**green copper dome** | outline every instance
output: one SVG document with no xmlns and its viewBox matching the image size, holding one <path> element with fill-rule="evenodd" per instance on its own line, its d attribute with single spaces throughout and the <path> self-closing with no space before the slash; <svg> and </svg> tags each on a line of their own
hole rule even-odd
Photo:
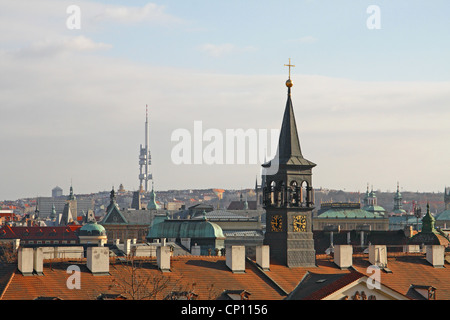
<svg viewBox="0 0 450 320">
<path fill-rule="evenodd" d="M 104 235 L 106 235 L 106 231 L 104 227 L 96 222 L 90 222 L 86 224 L 79 229 L 79 235 L 82 236 Z"/>
</svg>

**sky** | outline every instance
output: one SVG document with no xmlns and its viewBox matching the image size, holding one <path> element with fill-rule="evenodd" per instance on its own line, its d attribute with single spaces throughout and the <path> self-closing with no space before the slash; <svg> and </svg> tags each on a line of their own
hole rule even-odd
<svg viewBox="0 0 450 320">
<path fill-rule="evenodd" d="M 0 201 L 51 195 L 51 189 L 59 185 L 67 195 L 71 184 L 78 195 L 110 190 L 122 184 L 128 190 L 139 189 L 139 149 L 144 140 L 146 104 L 149 116 L 154 190 L 217 188 L 238 189 L 254 187 L 256 178 L 260 182 L 261 155 L 256 162 L 227 162 L 226 132 L 241 129 L 258 133 L 258 155 L 270 153 L 270 145 L 262 148 L 264 133 L 279 131 L 286 101 L 287 64 L 291 58 L 292 99 L 303 156 L 318 165 L 313 170 L 313 187 L 365 192 L 368 183 L 375 190 L 394 191 L 399 181 L 402 191 L 441 192 L 450 184 L 450 20 L 450 3 L 445 0 L 419 1 L 347 0 L 217 1 L 206 0 L 128 1 L 0 0 L 0 144 L 2 152 L 0 168 Z M 191 152 L 192 162 L 177 163 L 176 152 L 182 145 L 184 157 Z M 215 149 L 213 164 L 204 156 Z M 173 135 L 178 132 L 188 133 L 176 140 Z M 194 154 L 200 150 L 200 161 L 194 162 Z"/>
</svg>

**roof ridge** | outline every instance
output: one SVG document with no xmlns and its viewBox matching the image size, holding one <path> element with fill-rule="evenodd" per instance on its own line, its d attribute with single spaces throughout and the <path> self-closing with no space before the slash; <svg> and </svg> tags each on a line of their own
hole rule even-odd
<svg viewBox="0 0 450 320">
<path fill-rule="evenodd" d="M 261 274 L 272 283 L 275 287 L 277 289 L 280 291 L 281 291 L 282 295 L 288 296 L 289 292 L 287 291 L 279 284 L 273 279 L 260 267 L 251 259 L 248 257 L 246 257 L 246 259 L 250 264 L 252 266 Z"/>
<path fill-rule="evenodd" d="M 3 297 L 10 285 L 12 281 L 12 280 L 14 277 L 17 270 L 17 265 L 13 270 L 9 279 L 3 290 L 0 295 L 0 300 L 3 300 Z"/>
</svg>

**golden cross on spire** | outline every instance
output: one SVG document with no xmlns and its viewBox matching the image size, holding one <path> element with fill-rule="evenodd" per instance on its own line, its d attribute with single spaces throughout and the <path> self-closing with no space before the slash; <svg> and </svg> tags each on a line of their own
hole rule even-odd
<svg viewBox="0 0 450 320">
<path fill-rule="evenodd" d="M 289 80 L 290 78 L 290 73 L 291 67 L 295 67 L 295 65 L 291 65 L 291 58 L 289 58 L 289 64 L 284 64 L 284 66 L 288 66 L 289 68 Z"/>
</svg>

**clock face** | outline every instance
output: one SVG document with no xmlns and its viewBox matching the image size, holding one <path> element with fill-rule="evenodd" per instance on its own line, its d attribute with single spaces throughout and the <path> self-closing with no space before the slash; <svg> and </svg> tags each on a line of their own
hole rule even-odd
<svg viewBox="0 0 450 320">
<path fill-rule="evenodd" d="M 305 215 L 296 215 L 298 216 L 294 216 L 293 225 L 294 232 L 306 232 L 307 228 L 307 220 Z"/>
<path fill-rule="evenodd" d="M 274 232 L 282 231 L 282 219 L 281 215 L 274 215 L 271 219 L 271 231 L 276 231 Z"/>
</svg>

